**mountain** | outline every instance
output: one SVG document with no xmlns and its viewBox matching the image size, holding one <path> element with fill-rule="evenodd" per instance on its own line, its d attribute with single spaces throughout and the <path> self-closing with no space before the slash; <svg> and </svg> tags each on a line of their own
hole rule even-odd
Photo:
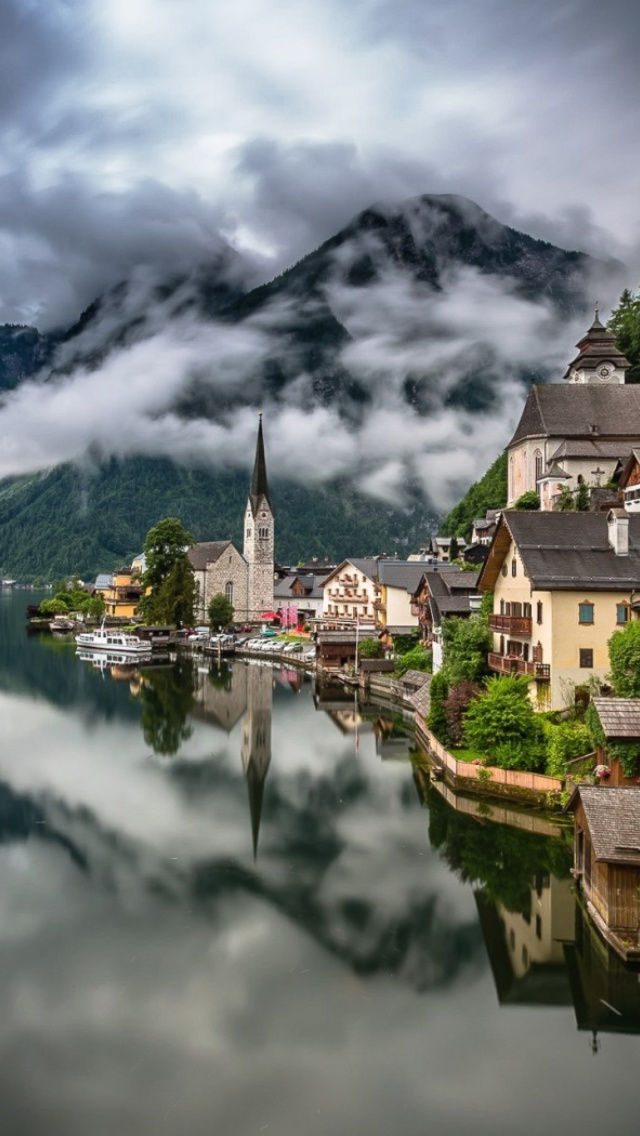
<svg viewBox="0 0 640 1136">
<path fill-rule="evenodd" d="M 39 382 L 53 384 L 79 368 L 96 371 L 123 349 L 168 332 L 179 338 L 185 326 L 214 329 L 203 359 L 191 368 L 160 410 L 149 410 L 145 425 L 161 413 L 182 421 L 207 419 L 227 427 L 240 407 L 267 405 L 270 418 L 293 408 L 303 418 L 321 409 L 329 411 L 345 437 L 358 438 L 373 411 L 385 413 L 388 401 L 407 418 L 407 454 L 404 466 L 404 507 L 394 509 L 356 492 L 349 476 L 328 476 L 322 489 L 275 479 L 276 555 L 283 561 L 314 555 L 342 556 L 412 548 L 423 542 L 436 523 L 436 512 L 417 475 L 420 442 L 411 441 L 414 424 L 444 412 L 456 415 L 499 410 L 506 366 L 494 334 L 481 335 L 455 358 L 458 311 L 446 327 L 440 304 L 467 291 L 465 302 L 482 311 L 493 303 L 545 302 L 561 320 L 586 311 L 585 281 L 615 275 L 616 267 L 535 239 L 503 225 L 465 198 L 426 195 L 398 205 L 376 205 L 364 211 L 328 241 L 272 281 L 254 288 L 248 267 L 229 249 L 192 273 L 157 282 L 139 273 L 93 302 L 72 326 L 45 337 L 31 328 L 0 327 L 0 397 L 37 373 Z M 87 576 L 110 567 L 139 550 L 147 529 L 163 515 L 179 515 L 199 540 L 238 536 L 249 475 L 199 467 L 183 469 L 164 459 L 135 456 L 115 461 L 103 441 L 98 461 L 87 438 L 90 474 L 71 465 L 0 482 L 0 571 L 5 575 L 52 577 L 75 571 Z M 358 459 L 358 474 L 374 474 L 386 453 L 383 439 Z M 515 378 L 527 383 L 549 378 L 533 359 L 516 367 Z M 216 355 L 217 340 L 252 345 L 250 352 L 232 354 L 233 367 Z M 442 362 L 442 343 L 448 347 L 446 372 Z"/>
</svg>

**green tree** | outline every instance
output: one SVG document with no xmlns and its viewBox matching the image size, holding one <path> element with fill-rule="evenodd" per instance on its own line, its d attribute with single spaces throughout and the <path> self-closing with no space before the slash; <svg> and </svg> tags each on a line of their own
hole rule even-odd
<svg viewBox="0 0 640 1136">
<path fill-rule="evenodd" d="M 608 649 L 611 668 L 611 680 L 616 696 L 633 698 L 640 697 L 640 620 L 631 620 L 621 631 L 615 631 L 608 641 Z"/>
<path fill-rule="evenodd" d="M 432 671 L 432 652 L 418 643 L 414 648 L 402 655 L 396 659 L 396 665 L 395 674 L 400 677 L 408 671 L 413 670 L 428 672 Z"/>
<path fill-rule="evenodd" d="M 188 549 L 195 541 L 177 518 L 167 517 L 149 530 L 144 545 L 146 568 L 142 578 L 144 590 L 151 589 L 142 598 L 137 608 L 147 623 L 181 623 L 187 625 L 193 623 L 196 592 L 194 572 L 188 557 Z"/>
<path fill-rule="evenodd" d="M 450 686 L 462 681 L 479 682 L 488 674 L 487 656 L 492 646 L 492 638 L 486 617 L 480 613 L 465 619 L 458 617 L 450 617 L 444 620 L 442 629 L 443 639 L 443 670 Z"/>
<path fill-rule="evenodd" d="M 559 490 L 558 497 L 553 506 L 554 511 L 574 511 L 576 507 L 575 498 L 570 488 L 566 485 L 560 485 Z"/>
<path fill-rule="evenodd" d="M 581 481 L 575 494 L 575 509 L 578 511 L 588 511 L 590 504 L 590 493 L 589 488 L 585 482 Z"/>
<path fill-rule="evenodd" d="M 562 778 L 566 775 L 566 765 L 568 761 L 588 754 L 593 747 L 589 729 L 585 724 L 579 721 L 566 721 L 555 724 L 547 722 L 544 727 L 547 741 L 546 773 L 550 776 Z"/>
<path fill-rule="evenodd" d="M 622 351 L 632 365 L 626 374 L 626 383 L 640 383 L 640 290 L 634 294 L 629 289 L 625 289 L 622 294 L 618 306 L 613 311 L 607 326 L 615 333 L 617 347 Z"/>
<path fill-rule="evenodd" d="M 460 549 L 457 537 L 456 538 L 455 533 L 451 538 L 449 549 L 449 561 L 452 562 L 458 558 L 460 554 Z"/>
<path fill-rule="evenodd" d="M 448 725 L 445 705 L 449 690 L 449 685 L 445 676 L 441 671 L 433 676 L 430 687 L 430 709 L 427 719 L 427 725 L 429 729 L 442 744 L 448 744 Z"/>
<path fill-rule="evenodd" d="M 464 736 L 469 747 L 490 757 L 499 767 L 524 770 L 535 772 L 544 768 L 546 752 L 543 722 L 534 712 L 528 693 L 528 681 L 526 676 L 496 676 L 487 680 L 484 692 L 471 702 L 464 720 Z"/>
<path fill-rule="evenodd" d="M 534 491 L 525 491 L 516 501 L 514 505 L 514 509 L 521 511 L 536 511 L 540 509 L 540 497 L 538 493 Z"/>
<path fill-rule="evenodd" d="M 374 659 L 382 657 L 384 650 L 381 643 L 378 639 L 370 638 L 364 638 L 358 645 L 358 654 L 360 658 L 369 659 Z"/>
<path fill-rule="evenodd" d="M 210 600 L 208 608 L 208 615 L 210 626 L 217 628 L 226 628 L 233 622 L 234 614 L 234 607 L 223 593 L 216 593 Z"/>
</svg>

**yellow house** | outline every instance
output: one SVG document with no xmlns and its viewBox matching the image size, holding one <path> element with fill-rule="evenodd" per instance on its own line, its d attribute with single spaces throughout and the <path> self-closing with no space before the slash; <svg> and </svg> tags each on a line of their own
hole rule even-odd
<svg viewBox="0 0 640 1136">
<path fill-rule="evenodd" d="M 110 576 L 99 576 L 96 582 L 95 589 L 102 594 L 105 604 L 105 614 L 128 620 L 134 615 L 142 593 L 139 573 L 126 567 L 116 571 Z"/>
<path fill-rule="evenodd" d="M 489 659 L 490 668 L 498 674 L 524 673 L 532 678 L 531 695 L 539 709 L 561 709 L 573 701 L 575 687 L 595 678 L 604 683 L 609 670 L 608 639 L 631 618 L 634 594 L 640 587 L 640 516 L 630 516 L 616 508 L 606 513 L 503 512 L 478 584 L 481 591 L 493 591 L 494 597 L 490 625 L 494 640 Z"/>
</svg>

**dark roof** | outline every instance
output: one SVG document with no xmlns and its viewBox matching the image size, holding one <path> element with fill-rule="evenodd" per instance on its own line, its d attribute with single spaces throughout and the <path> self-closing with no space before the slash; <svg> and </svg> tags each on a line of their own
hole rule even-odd
<svg viewBox="0 0 640 1136">
<path fill-rule="evenodd" d="M 600 436 L 610 440 L 628 438 L 640 442 L 640 385 L 618 385 L 610 387 L 601 387 L 593 385 L 575 385 L 563 386 L 549 384 L 534 386 L 530 391 L 519 423 L 508 447 L 526 438 L 539 436 L 565 438 L 593 437 L 591 426 L 596 426 Z M 622 447 L 622 455 L 626 457 L 632 446 Z"/>
<path fill-rule="evenodd" d="M 584 808 L 596 858 L 600 861 L 640 866 L 640 791 L 633 787 L 584 786 L 579 785 L 576 792 Z M 575 799 L 571 807 L 575 809 Z"/>
<path fill-rule="evenodd" d="M 255 457 L 250 490 L 250 499 L 253 516 L 257 513 L 261 498 L 265 499 L 271 509 L 269 497 L 262 425 L 262 414 L 260 414 Z"/>
<path fill-rule="evenodd" d="M 616 459 L 627 458 L 631 450 L 631 443 L 623 439 L 613 440 L 602 439 L 598 437 L 579 439 L 564 439 L 551 456 L 549 462 L 567 457 L 582 458 L 582 457 L 591 458 Z"/>
<path fill-rule="evenodd" d="M 420 688 L 426 683 L 430 684 L 432 676 L 430 673 L 412 669 L 405 672 L 400 681 L 403 686 L 410 686 L 414 688 Z"/>
<path fill-rule="evenodd" d="M 477 585 L 480 574 L 480 569 L 473 571 L 461 571 L 460 575 L 454 574 L 448 575 L 445 579 L 446 588 L 451 592 L 473 592 L 477 590 Z"/>
<path fill-rule="evenodd" d="M 608 540 L 608 514 L 604 512 L 531 512 L 510 510 L 504 512 L 490 548 L 488 559 L 481 573 L 479 586 L 484 590 L 493 588 L 512 537 L 515 542 L 532 587 L 536 589 L 626 591 L 640 587 L 640 514 L 621 514 L 629 524 L 629 555 L 616 555 Z"/>
<path fill-rule="evenodd" d="M 277 583 L 274 588 L 274 597 L 303 602 L 308 599 L 322 599 L 324 594 L 322 590 L 323 576 L 318 579 L 313 575 L 309 574 L 304 576 L 294 575 L 288 575 Z M 305 590 L 304 595 L 297 595 L 291 591 L 293 586 L 298 581 L 303 584 Z"/>
<path fill-rule="evenodd" d="M 471 615 L 470 595 L 464 595 L 452 596 L 445 593 L 445 595 L 430 596 L 430 606 L 434 623 L 438 623 L 441 619 L 451 615 L 462 616 Z"/>
<path fill-rule="evenodd" d="M 424 564 L 419 562 L 405 562 L 379 561 L 378 571 L 380 583 L 386 586 L 406 589 L 409 594 L 413 594 L 418 585 L 424 570 Z"/>
<path fill-rule="evenodd" d="M 188 556 L 192 565 L 195 570 L 205 570 L 208 563 L 216 562 L 220 557 L 226 548 L 231 545 L 231 541 L 220 541 L 216 542 L 201 542 L 191 547 L 188 552 Z"/>
<path fill-rule="evenodd" d="M 622 698 L 605 698 L 597 697 L 592 700 L 607 740 L 628 739 L 640 739 L 640 699 Z"/>
</svg>

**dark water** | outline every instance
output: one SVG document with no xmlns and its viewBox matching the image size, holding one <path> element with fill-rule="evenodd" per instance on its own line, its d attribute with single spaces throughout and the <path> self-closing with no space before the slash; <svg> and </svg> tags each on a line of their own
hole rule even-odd
<svg viewBox="0 0 640 1136">
<path fill-rule="evenodd" d="M 570 881 L 569 840 L 515 827 L 521 819 L 445 798 L 413 773 L 401 724 L 388 711 L 361 710 L 336 691 L 317 691 L 293 672 L 254 664 L 209 671 L 188 665 L 104 672 L 77 660 L 72 646 L 25 636 L 23 612 L 28 595 L 0 596 L 0 1090 L 2 1134 L 61 1136 L 162 1136 L 166 1133 L 301 1136 L 331 1133 L 412 1136 L 429 1132 L 471 1134 L 636 1131 L 640 983 L 605 950 L 576 910 Z"/>
</svg>

